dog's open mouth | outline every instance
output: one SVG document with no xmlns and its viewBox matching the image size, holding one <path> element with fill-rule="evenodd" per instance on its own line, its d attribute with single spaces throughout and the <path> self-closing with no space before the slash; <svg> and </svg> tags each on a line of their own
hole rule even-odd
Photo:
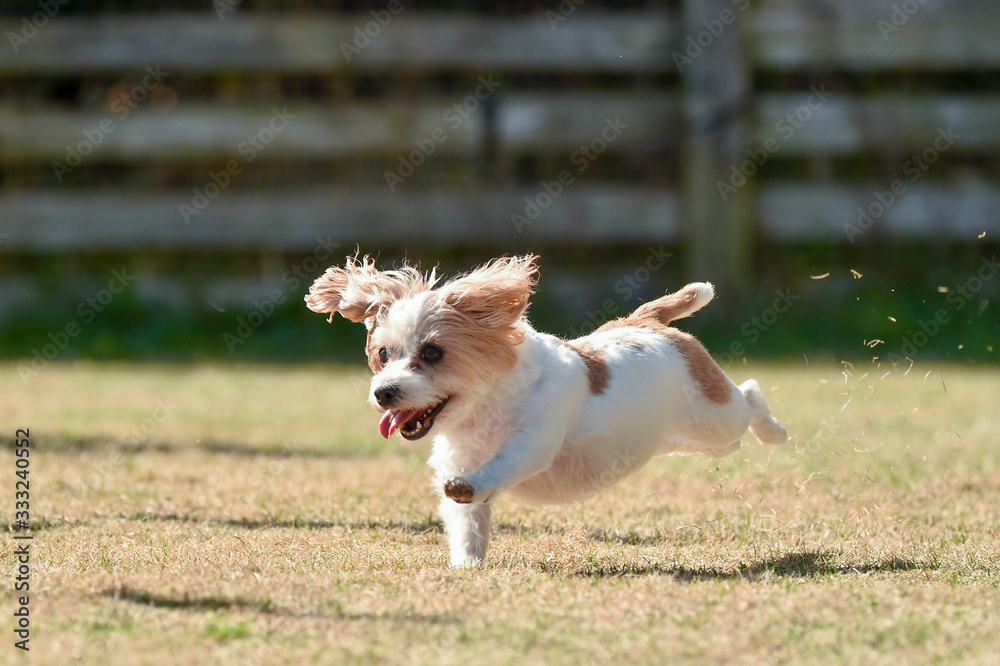
<svg viewBox="0 0 1000 666">
<path fill-rule="evenodd" d="M 418 440 L 427 434 L 433 426 L 436 415 L 437 417 L 451 398 L 447 398 L 431 408 L 404 411 L 398 410 L 388 410 L 382 414 L 379 424 L 380 433 L 387 439 L 398 429 L 402 437 L 410 441 Z"/>
</svg>

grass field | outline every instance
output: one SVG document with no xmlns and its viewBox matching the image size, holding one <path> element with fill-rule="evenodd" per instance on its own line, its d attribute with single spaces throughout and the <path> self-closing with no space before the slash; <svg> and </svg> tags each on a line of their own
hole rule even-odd
<svg viewBox="0 0 1000 666">
<path fill-rule="evenodd" d="M 793 365 L 735 367 L 733 379 L 758 378 L 793 439 L 777 449 L 752 443 L 730 458 L 664 457 L 590 502 L 554 508 L 528 508 L 508 499 L 498 502 L 489 561 L 482 570 L 450 570 L 425 458 L 428 447 L 380 440 L 375 413 L 366 404 L 367 371 L 362 368 L 54 364 L 24 385 L 14 364 L 0 365 L 4 516 L 9 532 L 14 511 L 14 429 L 31 429 L 31 663 L 36 664 L 476 664 L 705 663 L 988 664 L 1000 659 L 1000 472 L 999 369 L 925 365 L 904 371 L 828 364 L 807 368 L 804 360 Z M 13 539 L 3 539 L 4 618 L 13 627 Z M 5 628 L 0 663 L 23 663 L 10 627 Z"/>
</svg>

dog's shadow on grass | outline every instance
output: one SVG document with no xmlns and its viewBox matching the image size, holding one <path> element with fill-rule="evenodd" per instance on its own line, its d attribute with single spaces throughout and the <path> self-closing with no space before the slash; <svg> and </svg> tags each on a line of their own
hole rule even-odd
<svg viewBox="0 0 1000 666">
<path fill-rule="evenodd" d="M 443 523 L 438 519 L 429 516 L 426 520 L 415 520 L 411 521 L 384 519 L 350 520 L 332 520 L 302 517 L 286 518 L 274 516 L 248 517 L 204 516 L 195 514 L 136 512 L 130 514 L 96 515 L 71 520 L 42 518 L 30 522 L 30 529 L 38 531 L 70 526 L 76 526 L 113 518 L 130 520 L 148 523 L 176 523 L 250 530 L 289 529 L 321 530 L 338 528 L 356 531 L 402 532 L 412 534 L 443 533 Z M 502 526 L 503 531 L 525 535 L 540 532 L 536 529 L 513 525 Z M 15 531 L 14 523 L 0 523 L 0 530 Z"/>
<path fill-rule="evenodd" d="M 419 624 L 459 624 L 459 618 L 444 614 L 433 614 L 389 611 L 380 613 L 345 611 L 340 604 L 333 604 L 328 607 L 307 612 L 296 609 L 281 608 L 268 597 L 256 599 L 240 595 L 231 597 L 210 595 L 192 595 L 185 593 L 178 595 L 162 594 L 139 588 L 123 585 L 101 591 L 99 595 L 118 601 L 124 601 L 160 609 L 183 611 L 240 611 L 274 616 L 305 617 L 315 617 L 327 619 L 408 622 Z"/>
<path fill-rule="evenodd" d="M 321 530 L 339 528 L 352 531 L 371 530 L 385 532 L 398 531 L 414 534 L 424 534 L 430 532 L 443 532 L 442 523 L 438 520 L 430 518 L 424 521 L 402 521 L 379 519 L 374 519 L 355 521 L 306 518 L 281 518 L 272 516 L 235 518 L 231 517 L 189 515 L 174 513 L 155 513 L 141 512 L 129 515 L 128 519 L 146 522 L 167 522 L 196 524 L 248 530 L 289 529 Z"/>
<path fill-rule="evenodd" d="M 842 576 L 900 572 L 933 569 L 934 565 L 896 556 L 886 557 L 874 561 L 841 563 L 833 551 L 798 551 L 764 558 L 759 561 L 733 568 L 677 566 L 664 564 L 641 565 L 625 564 L 595 564 L 582 567 L 575 572 L 577 576 L 591 578 L 607 578 L 653 576 L 669 576 L 681 581 L 690 582 L 736 580 L 755 581 L 774 577 L 783 578 L 816 578 L 838 575 Z"/>
<path fill-rule="evenodd" d="M 189 515 L 174 513 L 161 513 L 138 512 L 128 515 L 128 519 L 146 522 L 167 522 L 201 524 L 232 528 L 254 530 L 277 529 L 305 529 L 316 530 L 341 528 L 353 531 L 371 530 L 383 532 L 401 532 L 411 534 L 445 533 L 441 519 L 429 516 L 424 520 L 400 520 L 384 519 L 352 520 L 330 520 L 307 518 L 282 518 L 267 516 L 257 518 L 247 517 L 237 518 L 229 517 Z M 518 523 L 498 522 L 491 527 L 494 535 L 511 535 L 527 538 L 544 534 L 554 534 L 563 533 L 561 529 L 550 526 L 535 526 Z"/>
<path fill-rule="evenodd" d="M 348 460 L 365 457 L 367 453 L 344 451 L 333 448 L 299 447 L 292 448 L 280 443 L 252 445 L 236 441 L 205 439 L 196 442 L 169 440 L 152 438 L 136 443 L 106 437 L 58 435 L 44 438 L 45 451 L 62 453 L 113 450 L 131 454 L 153 453 L 162 454 L 176 454 L 198 452 L 245 458 L 264 458 L 318 460 Z M 13 446 L 13 440 L 0 436 L 0 447 Z"/>
</svg>

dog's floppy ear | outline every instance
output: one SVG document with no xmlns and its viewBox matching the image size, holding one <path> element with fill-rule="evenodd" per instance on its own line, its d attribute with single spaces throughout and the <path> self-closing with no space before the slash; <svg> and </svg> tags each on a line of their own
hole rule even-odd
<svg viewBox="0 0 1000 666">
<path fill-rule="evenodd" d="M 364 322 L 367 328 L 371 329 L 379 312 L 394 301 L 407 295 L 428 289 L 430 285 L 415 268 L 405 265 L 400 269 L 380 271 L 375 268 L 374 260 L 368 256 L 359 259 L 356 255 L 347 259 L 344 267 L 332 266 L 315 280 L 305 298 L 308 309 L 318 313 L 330 313 L 330 322 L 336 312 L 353 322 Z"/>
<path fill-rule="evenodd" d="M 531 254 L 517 257 L 503 257 L 495 259 L 464 276 L 452 280 L 441 288 L 441 294 L 446 303 L 487 329 L 497 329 L 512 326 L 524 315 L 537 282 L 537 255 Z"/>
</svg>

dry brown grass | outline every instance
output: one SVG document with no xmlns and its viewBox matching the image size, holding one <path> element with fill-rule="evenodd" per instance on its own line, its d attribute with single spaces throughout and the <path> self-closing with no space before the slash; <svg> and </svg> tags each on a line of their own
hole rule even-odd
<svg viewBox="0 0 1000 666">
<path fill-rule="evenodd" d="M 753 445 L 726 459 L 665 457 L 589 503 L 543 509 L 499 501 L 489 562 L 482 570 L 450 571 L 421 449 L 380 442 L 363 394 L 364 369 L 115 366 L 55 365 L 24 387 L 12 365 L 2 366 L 3 469 L 13 506 L 12 431 L 28 425 L 33 432 L 32 662 L 37 664 L 338 663 L 452 664 L 703 663 L 992 663 L 1000 651 L 1000 462 L 996 413 L 998 371 L 948 368 L 930 373 L 841 372 L 841 366 L 735 368 L 734 379 L 758 378 L 794 439 L 780 448 Z M 120 437 L 150 417 L 158 397 L 176 405 L 171 416 L 134 442 Z M 2 662 L 17 658 L 9 629 Z M 11 540 L 3 541 L 3 564 L 12 572 Z M 14 594 L 9 583 L 4 592 L 9 609 Z"/>
</svg>

